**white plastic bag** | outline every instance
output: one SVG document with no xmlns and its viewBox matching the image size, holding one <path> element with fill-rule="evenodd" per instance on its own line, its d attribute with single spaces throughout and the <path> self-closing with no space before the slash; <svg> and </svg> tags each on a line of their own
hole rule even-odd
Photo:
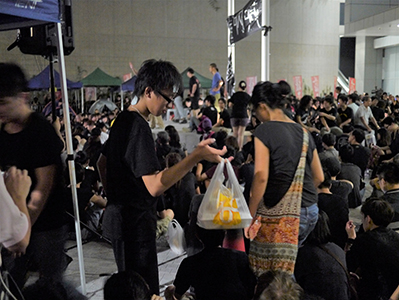
<svg viewBox="0 0 399 300">
<path fill-rule="evenodd" d="M 207 229 L 234 229 L 247 227 L 251 224 L 252 220 L 250 212 L 235 174 L 230 162 L 226 160 L 221 162 L 216 169 L 199 209 L 198 214 L 198 220 L 197 224 L 201 227 Z M 223 184 L 224 180 L 223 169 L 226 164 L 228 179 L 226 186 Z"/>
<path fill-rule="evenodd" d="M 168 226 L 167 235 L 167 239 L 170 249 L 175 253 L 179 255 L 184 253 L 186 246 L 184 231 L 181 226 L 177 220 L 173 219 L 169 224 Z"/>
</svg>

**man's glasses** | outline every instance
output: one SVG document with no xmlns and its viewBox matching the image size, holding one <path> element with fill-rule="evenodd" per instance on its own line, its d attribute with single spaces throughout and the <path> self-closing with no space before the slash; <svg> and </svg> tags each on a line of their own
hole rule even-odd
<svg viewBox="0 0 399 300">
<path fill-rule="evenodd" d="M 169 104 L 173 102 L 173 99 L 170 98 L 161 92 L 160 91 L 156 91 L 156 93 L 157 93 L 163 97 L 167 102 Z"/>
</svg>

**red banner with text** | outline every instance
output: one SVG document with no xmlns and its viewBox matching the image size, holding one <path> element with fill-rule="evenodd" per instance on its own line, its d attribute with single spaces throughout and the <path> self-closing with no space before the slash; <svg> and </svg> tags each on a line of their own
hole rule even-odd
<svg viewBox="0 0 399 300">
<path fill-rule="evenodd" d="M 302 76 L 300 75 L 293 77 L 295 93 L 297 99 L 299 100 L 301 99 L 303 94 L 302 85 L 303 84 L 302 80 Z"/>
<path fill-rule="evenodd" d="M 336 86 L 337 88 L 337 76 L 334 76 L 334 99 L 338 98 L 337 97 Z"/>
<path fill-rule="evenodd" d="M 356 79 L 351 77 L 349 77 L 349 94 L 351 94 L 355 92 L 356 90 Z"/>
<path fill-rule="evenodd" d="M 320 96 L 319 83 L 319 76 L 317 75 L 318 76 L 313 76 L 311 77 L 313 92 L 313 97 L 318 97 Z"/>
</svg>

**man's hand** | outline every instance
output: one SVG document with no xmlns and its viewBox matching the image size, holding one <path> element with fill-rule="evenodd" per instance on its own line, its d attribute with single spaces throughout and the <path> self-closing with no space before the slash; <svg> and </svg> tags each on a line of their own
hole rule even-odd
<svg viewBox="0 0 399 300">
<path fill-rule="evenodd" d="M 200 142 L 194 150 L 193 152 L 194 154 L 199 156 L 201 161 L 202 160 L 204 159 L 210 162 L 213 162 L 217 163 L 221 162 L 222 158 L 221 156 L 225 154 L 227 152 L 227 148 L 224 146 L 222 150 L 219 150 L 215 148 L 210 147 L 209 145 L 215 142 L 215 140 L 211 138 L 212 139 L 207 139 Z"/>
<path fill-rule="evenodd" d="M 346 223 L 345 229 L 348 235 L 348 238 L 352 239 L 356 239 L 356 233 L 355 229 L 356 227 L 354 223 L 351 220 Z"/>
<path fill-rule="evenodd" d="M 31 179 L 28 175 L 27 170 L 20 170 L 15 167 L 11 167 L 4 175 L 4 179 L 7 190 L 16 204 L 16 205 L 21 204 L 26 205 L 26 200 L 29 193 L 30 188 L 31 184 Z"/>
</svg>

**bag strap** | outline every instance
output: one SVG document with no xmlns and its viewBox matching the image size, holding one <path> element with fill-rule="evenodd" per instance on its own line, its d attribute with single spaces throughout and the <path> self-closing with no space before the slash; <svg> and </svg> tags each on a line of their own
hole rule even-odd
<svg viewBox="0 0 399 300">
<path fill-rule="evenodd" d="M 346 267 L 344 265 L 341 261 L 336 255 L 323 245 L 321 245 L 317 246 L 326 252 L 336 260 L 344 270 L 349 280 L 349 274 Z"/>
</svg>

